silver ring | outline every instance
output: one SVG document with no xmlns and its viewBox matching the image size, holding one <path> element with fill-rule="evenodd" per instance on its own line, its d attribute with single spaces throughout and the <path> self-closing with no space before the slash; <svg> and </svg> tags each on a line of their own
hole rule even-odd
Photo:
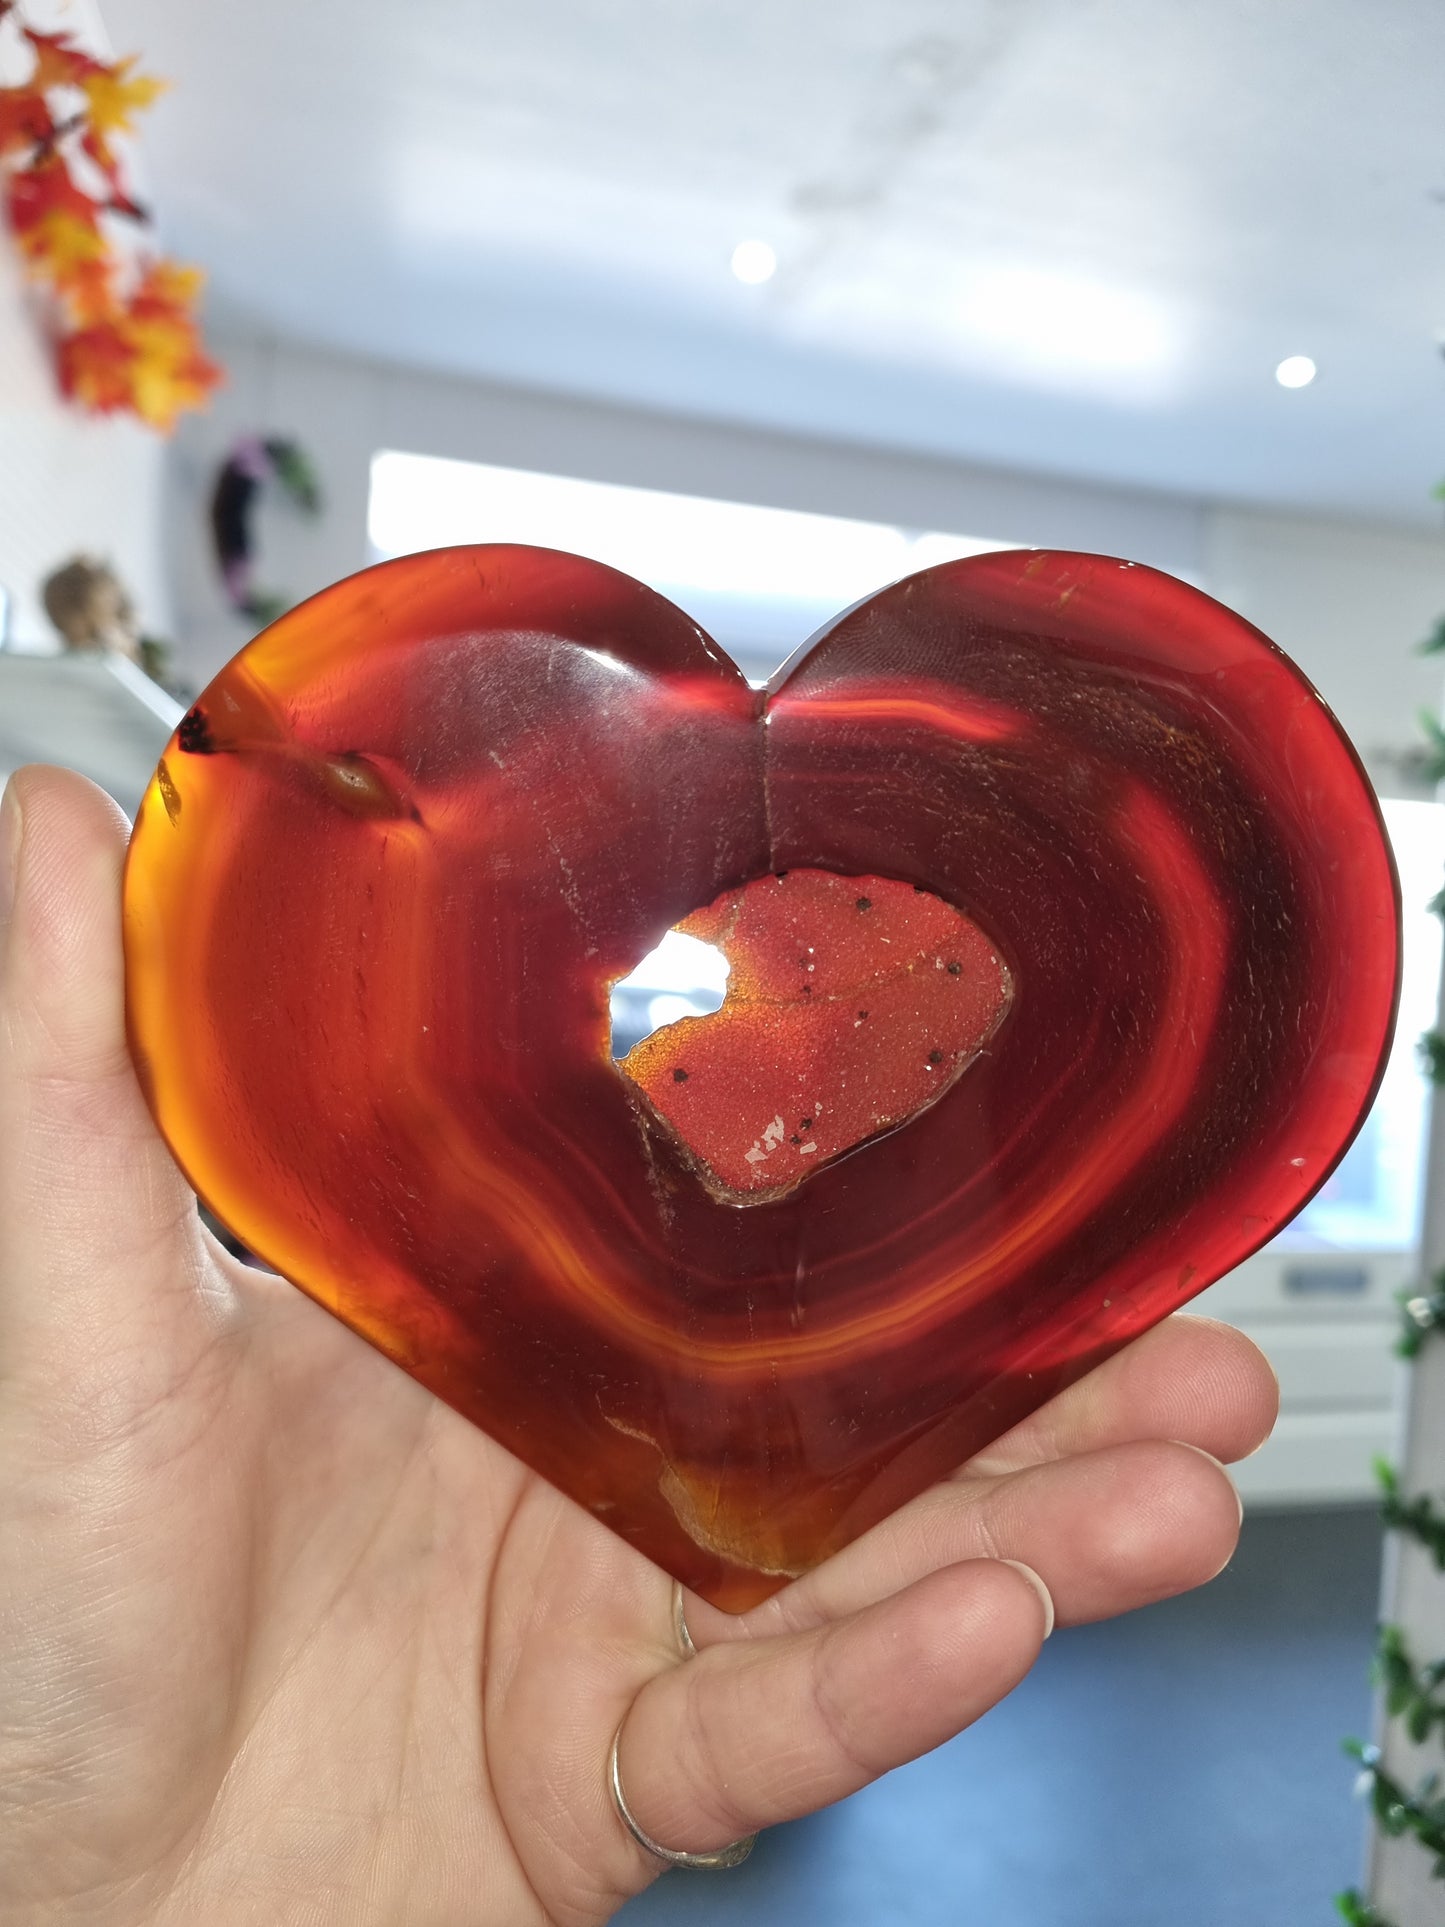
<svg viewBox="0 0 1445 1927">
<path fill-rule="evenodd" d="M 678 1646 L 685 1661 L 696 1657 L 697 1651 L 685 1618 L 684 1595 L 682 1584 L 674 1579 L 672 1590 L 672 1615 L 674 1632 Z"/>
<path fill-rule="evenodd" d="M 613 1802 L 620 1817 L 633 1839 L 648 1853 L 668 1865 L 699 1870 L 722 1870 L 740 1865 L 751 1853 L 757 1837 L 755 1832 L 713 1852 L 692 1853 L 670 1849 L 653 1840 L 640 1826 L 628 1806 L 621 1784 L 619 1761 L 621 1730 L 619 1726 L 612 1743 L 608 1775 Z"/>
</svg>

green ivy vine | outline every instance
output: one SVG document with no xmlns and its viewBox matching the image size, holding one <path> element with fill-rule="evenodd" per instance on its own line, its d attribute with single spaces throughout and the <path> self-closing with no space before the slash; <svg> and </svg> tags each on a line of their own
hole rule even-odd
<svg viewBox="0 0 1445 1927">
<path fill-rule="evenodd" d="M 1419 1662 L 1412 1655 L 1401 1627 L 1385 1623 L 1378 1630 L 1370 1677 L 1380 1691 L 1386 1718 L 1399 1721 L 1414 1744 L 1425 1745 L 1436 1733 L 1445 1743 L 1445 1658 Z M 1428 1775 L 1410 1792 L 1382 1767 L 1380 1748 L 1350 1739 L 1344 1750 L 1361 1764 L 1361 1785 L 1381 1832 L 1392 1839 L 1411 1835 L 1433 1859 L 1432 1877 L 1445 1882 L 1445 1792 L 1439 1771 Z M 1445 1573 L 1445 1509 L 1427 1494 L 1405 1495 L 1394 1466 L 1377 1459 L 1374 1470 L 1381 1489 L 1381 1515 L 1386 1528 L 1414 1539 L 1430 1556 L 1436 1568 Z M 1445 1269 L 1437 1270 L 1424 1285 L 1401 1295 L 1402 1327 L 1396 1350 L 1401 1357 L 1413 1362 L 1431 1337 L 1445 1332 Z M 1445 728 L 1437 717 L 1423 711 L 1420 720 L 1426 743 L 1423 775 L 1434 785 L 1445 783 Z M 1395 1927 L 1356 1888 L 1336 1895 L 1336 1909 L 1350 1927 Z M 1421 1065 L 1437 1090 L 1445 1087 L 1445 1033 L 1433 1028 L 1419 1039 Z M 1420 647 L 1424 654 L 1445 654 L 1445 619 L 1443 615 Z M 1431 901 L 1429 909 L 1445 921 L 1444 888 Z"/>
</svg>

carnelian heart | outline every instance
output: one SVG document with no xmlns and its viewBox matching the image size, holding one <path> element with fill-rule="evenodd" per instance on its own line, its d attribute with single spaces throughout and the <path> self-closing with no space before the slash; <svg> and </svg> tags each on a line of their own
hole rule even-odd
<svg viewBox="0 0 1445 1927">
<path fill-rule="evenodd" d="M 217 676 L 175 734 L 137 818 L 124 892 L 131 1046 L 158 1123 L 203 1199 L 256 1252 L 657 1562 L 720 1605 L 742 1609 L 836 1549 L 1244 1258 L 1303 1205 L 1344 1150 L 1373 1094 L 1391 1029 L 1398 974 L 1398 896 L 1372 793 L 1329 711 L 1281 652 L 1217 603 L 1163 574 L 1100 557 L 1011 551 L 939 567 L 894 585 L 837 619 L 762 696 L 675 606 L 602 565 L 542 550 L 482 547 L 421 554 L 363 572 L 281 619 Z M 740 942 L 733 1009 L 643 1046 L 625 1075 L 609 1058 L 608 986 L 687 916 Z M 846 997 L 864 980 L 900 1013 L 863 1096 L 814 1155 L 790 1146 L 748 1202 L 746 1150 L 803 1135 L 800 1095 L 827 1072 L 844 1092 Z M 874 887 L 909 962 L 892 964 L 845 922 Z M 685 1034 L 709 1066 L 691 1113 L 667 1096 Z M 808 950 L 825 960 L 833 1033 L 800 1014 Z M 756 895 L 761 887 L 816 919 L 817 940 Z"/>
</svg>

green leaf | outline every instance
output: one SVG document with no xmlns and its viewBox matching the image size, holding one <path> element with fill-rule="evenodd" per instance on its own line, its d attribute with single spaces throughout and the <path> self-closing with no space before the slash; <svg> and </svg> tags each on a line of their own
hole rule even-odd
<svg viewBox="0 0 1445 1927">
<path fill-rule="evenodd" d="M 1407 1287 L 1396 1294 L 1402 1317 L 1401 1331 L 1395 1349 L 1400 1357 L 1411 1360 L 1418 1356 L 1429 1333 L 1445 1332 L 1445 1283 L 1438 1271 L 1431 1279 L 1430 1288 Z"/>
<path fill-rule="evenodd" d="M 1423 1332 L 1407 1319 L 1395 1346 L 1396 1355 L 1407 1362 L 1413 1362 L 1418 1356 L 1423 1347 Z"/>
<path fill-rule="evenodd" d="M 1445 1035 L 1434 1029 L 1423 1034 L 1418 1040 L 1417 1051 L 1422 1067 L 1432 1083 L 1438 1085 L 1445 1084 Z"/>
<path fill-rule="evenodd" d="M 1388 1715 L 1402 1718 L 1411 1740 L 1418 1745 L 1425 1745 L 1437 1724 L 1445 1737 L 1445 1697 L 1438 1690 L 1445 1679 L 1445 1660 L 1438 1660 L 1416 1667 L 1411 1660 L 1401 1628 L 1389 1625 L 1380 1627 L 1372 1673 L 1374 1683 L 1383 1687 Z"/>
<path fill-rule="evenodd" d="M 1391 1923 L 1372 1906 L 1357 1889 L 1352 1888 L 1335 1896 L 1335 1907 L 1350 1927 L 1392 1927 Z"/>
<path fill-rule="evenodd" d="M 1345 1750 L 1361 1761 L 1369 1778 L 1371 1806 L 1378 1826 L 1388 1837 L 1397 1838 L 1411 1833 L 1427 1851 L 1436 1857 L 1432 1875 L 1445 1878 L 1445 1799 L 1436 1798 L 1441 1776 L 1432 1773 L 1420 1783 L 1412 1795 L 1379 1764 L 1378 1749 L 1347 1741 Z"/>
<path fill-rule="evenodd" d="M 307 514 L 318 514 L 322 505 L 322 497 L 318 476 L 309 457 L 299 444 L 290 439 L 277 437 L 266 440 L 265 446 L 275 477 L 292 503 Z"/>
<path fill-rule="evenodd" d="M 1439 782 L 1445 779 L 1445 730 L 1436 716 L 1428 710 L 1422 709 L 1418 713 L 1419 726 L 1426 739 L 1427 752 L 1422 773 L 1426 781 Z"/>
<path fill-rule="evenodd" d="M 1445 1741 L 1445 1657 L 1415 1664 L 1401 1628 L 1384 1623 L 1378 1630 L 1370 1673 L 1390 1718 L 1399 1720 L 1413 1745 L 1426 1746 L 1437 1727 Z M 1360 1763 L 1377 1827 L 1390 1838 L 1411 1834 L 1432 1858 L 1432 1878 L 1445 1882 L 1445 1798 L 1440 1795 L 1441 1775 L 1431 1773 L 1411 1794 L 1382 1767 L 1379 1747 L 1354 1739 L 1344 1741 L 1344 1751 Z M 1378 1456 L 1372 1465 L 1381 1493 L 1381 1516 L 1387 1528 L 1414 1538 L 1431 1556 L 1437 1568 L 1445 1573 L 1445 1509 L 1424 1493 L 1406 1499 L 1395 1467 Z M 1431 1333 L 1445 1333 L 1445 1270 L 1441 1268 L 1424 1284 L 1397 1294 L 1403 1323 L 1395 1350 L 1406 1359 L 1415 1359 Z M 1445 725 L 1435 713 L 1420 711 L 1419 722 L 1427 747 L 1420 766 L 1427 782 L 1445 784 Z M 1335 1909 L 1350 1927 L 1392 1927 L 1357 1888 L 1335 1895 Z M 1417 1052 L 1433 1084 L 1445 1087 L 1445 1032 L 1432 1029 L 1419 1039 Z M 1445 618 L 1442 614 L 1418 648 L 1422 655 L 1445 655 Z M 1444 887 L 1429 902 L 1429 912 L 1445 920 Z M 1435 499 L 1445 501 L 1444 480 L 1434 490 Z"/>
<path fill-rule="evenodd" d="M 1381 1515 L 1387 1529 L 1399 1531 L 1414 1539 L 1429 1552 L 1437 1569 L 1445 1573 L 1445 1515 L 1426 1494 L 1407 1500 L 1402 1497 L 1394 1472 L 1377 1460 L 1375 1469 L 1383 1491 Z"/>
</svg>

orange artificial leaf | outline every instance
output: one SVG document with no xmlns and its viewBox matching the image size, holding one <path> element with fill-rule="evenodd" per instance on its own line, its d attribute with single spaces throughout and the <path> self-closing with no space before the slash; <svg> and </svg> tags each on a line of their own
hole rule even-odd
<svg viewBox="0 0 1445 1927">
<path fill-rule="evenodd" d="M 27 87 L 23 88 L 0 88 L 0 160 L 44 148 L 56 135 L 56 124 L 42 93 Z"/>
<path fill-rule="evenodd" d="M 142 420 L 168 434 L 182 412 L 203 407 L 220 380 L 220 370 L 203 355 L 189 350 L 185 352 L 138 354 L 132 369 L 132 407 Z"/>
<path fill-rule="evenodd" d="M 166 259 L 159 259 L 148 265 L 131 303 L 132 313 L 142 317 L 175 314 L 191 324 L 191 309 L 201 294 L 205 279 L 203 271 Z"/>
<path fill-rule="evenodd" d="M 23 88 L 0 88 L 0 178 L 6 217 L 31 278 L 47 290 L 58 379 L 65 395 L 94 413 L 128 412 L 167 432 L 182 411 L 203 406 L 224 375 L 203 351 L 195 309 L 203 279 L 198 272 L 164 259 L 141 264 L 117 247 L 107 214 L 146 222 L 146 211 L 131 197 L 109 137 L 130 132 L 133 115 L 152 103 L 166 83 L 137 72 L 134 57 L 113 64 L 96 60 L 64 36 L 21 27 L 36 56 L 35 72 Z M 75 89 L 84 105 L 54 108 L 45 96 L 50 89 Z M 82 165 L 78 179 L 71 169 L 82 154 L 105 184 L 94 193 L 95 177 Z M 13 0 L 0 0 L 0 21 L 15 11 Z"/>
<path fill-rule="evenodd" d="M 51 152 L 38 161 L 11 174 L 6 187 L 6 210 L 11 225 L 23 247 L 25 234 L 48 217 L 64 213 L 81 226 L 98 227 L 99 209 L 95 201 L 75 184 L 59 153 Z"/>
<path fill-rule="evenodd" d="M 57 298 L 70 323 L 78 330 L 95 325 L 114 309 L 116 300 L 114 263 L 108 253 L 92 261 L 76 263 L 67 269 L 63 281 L 55 285 Z"/>
<path fill-rule="evenodd" d="M 96 224 L 77 219 L 73 214 L 62 210 L 47 215 L 17 235 L 20 249 L 33 276 L 53 282 L 61 293 L 70 275 L 105 259 L 109 249 Z"/>
<path fill-rule="evenodd" d="M 94 73 L 106 71 L 102 63 L 75 45 L 68 35 L 44 33 L 30 27 L 22 27 L 21 31 L 37 55 L 37 65 L 30 82 L 30 86 L 45 90 L 60 86 L 80 86 Z"/>
<path fill-rule="evenodd" d="M 110 134 L 132 132 L 132 115 L 151 105 L 169 84 L 160 78 L 132 73 L 138 58 L 132 56 L 111 67 L 100 67 L 86 76 L 80 83 L 88 104 L 90 127 L 102 140 Z"/>
<path fill-rule="evenodd" d="M 202 406 L 222 379 L 221 370 L 203 354 L 193 307 L 204 281 L 199 271 L 162 259 L 150 265 L 131 301 L 129 336 L 138 353 L 134 373 L 136 411 L 155 426 L 169 431 L 179 411 Z"/>
<path fill-rule="evenodd" d="M 110 413 L 132 406 L 135 351 L 119 327 L 112 324 L 102 324 L 61 337 L 57 344 L 58 372 L 63 393 L 95 412 Z"/>
<path fill-rule="evenodd" d="M 202 407 L 222 379 L 222 370 L 203 354 L 192 306 L 203 280 L 197 271 L 163 260 L 150 264 L 127 302 L 111 302 L 102 314 L 62 336 L 57 346 L 63 389 L 75 400 L 95 412 L 127 411 L 165 433 L 171 431 L 180 412 Z"/>
</svg>

